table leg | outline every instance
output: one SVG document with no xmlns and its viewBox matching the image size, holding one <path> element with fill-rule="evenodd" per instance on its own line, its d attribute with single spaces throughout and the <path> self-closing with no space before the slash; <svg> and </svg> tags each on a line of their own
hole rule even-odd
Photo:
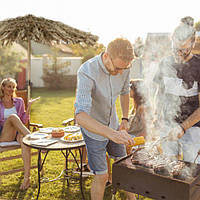
<svg viewBox="0 0 200 200">
<path fill-rule="evenodd" d="M 81 166 L 80 171 L 80 187 L 83 200 L 86 199 L 84 197 L 82 183 L 82 166 L 83 168 L 82 164 L 83 166 L 82 159 L 83 159 L 82 154 L 81 148 L 77 149 L 79 150 L 80 160 L 80 168 Z"/>
<path fill-rule="evenodd" d="M 65 170 L 67 171 L 65 171 L 67 176 L 68 176 L 68 150 L 66 150 L 65 159 Z M 69 179 L 67 178 L 67 184 L 69 188 Z"/>
<path fill-rule="evenodd" d="M 48 149 L 48 152 L 47 150 L 45 155 L 43 161 L 42 162 L 41 155 L 41 151 L 43 150 L 39 149 L 38 152 L 38 187 L 37 200 L 38 200 L 40 192 L 41 182 L 41 172 L 47 156 L 49 151 Z"/>
<path fill-rule="evenodd" d="M 41 185 L 40 177 L 41 163 L 41 150 L 39 150 L 38 155 L 38 187 L 37 200 L 38 200 L 40 191 L 40 183 Z"/>
<path fill-rule="evenodd" d="M 66 172 L 66 175 L 68 175 L 68 156 L 71 154 L 72 155 L 77 166 L 80 170 L 80 179 L 79 177 L 80 181 L 80 186 L 82 197 L 83 200 L 85 200 L 83 192 L 82 181 L 82 175 L 83 165 L 83 161 L 82 148 L 78 148 L 79 153 L 80 157 L 80 168 L 79 165 L 78 160 L 77 160 L 75 155 L 73 154 L 72 150 L 69 149 L 69 153 L 68 154 L 66 149 L 66 155 L 61 149 L 61 151 L 65 157 L 66 161 L 66 170 L 65 168 Z"/>
</svg>

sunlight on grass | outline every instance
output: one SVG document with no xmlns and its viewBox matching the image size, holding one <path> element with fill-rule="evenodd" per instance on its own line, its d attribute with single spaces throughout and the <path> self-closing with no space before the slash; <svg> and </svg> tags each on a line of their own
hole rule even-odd
<svg viewBox="0 0 200 200">
<path fill-rule="evenodd" d="M 63 90 L 52 90 L 54 91 L 49 90 L 39 89 L 35 89 L 33 93 L 33 98 L 41 95 L 41 99 L 39 101 L 32 105 L 31 116 L 31 122 L 42 123 L 44 127 L 53 126 L 53 127 L 57 127 L 61 126 L 63 120 L 73 117 L 74 107 L 75 95 L 75 91 Z"/>
</svg>

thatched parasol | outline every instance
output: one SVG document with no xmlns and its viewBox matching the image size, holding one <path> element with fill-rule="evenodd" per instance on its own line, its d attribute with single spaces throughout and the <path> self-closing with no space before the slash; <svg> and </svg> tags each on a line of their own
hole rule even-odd
<svg viewBox="0 0 200 200">
<path fill-rule="evenodd" d="M 63 43 L 67 44 L 71 43 L 73 44 L 80 43 L 89 45 L 93 45 L 98 39 L 98 37 L 87 32 L 82 31 L 64 24 L 60 22 L 47 19 L 40 17 L 36 17 L 32 15 L 27 15 L 23 17 L 13 18 L 0 21 L 0 40 L 2 45 L 6 45 L 11 44 L 15 42 L 27 41 L 28 45 L 28 78 L 27 76 L 28 82 L 28 98 L 30 98 L 30 90 L 31 58 L 30 59 L 31 52 L 31 40 L 36 42 L 50 45 L 55 42 L 59 44 L 63 42 Z"/>
</svg>

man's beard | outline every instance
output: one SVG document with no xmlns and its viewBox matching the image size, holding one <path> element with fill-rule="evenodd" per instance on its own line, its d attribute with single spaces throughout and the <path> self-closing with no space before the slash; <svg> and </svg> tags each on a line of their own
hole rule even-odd
<svg viewBox="0 0 200 200">
<path fill-rule="evenodd" d="M 118 73 L 118 71 L 109 69 L 108 67 L 107 70 L 111 75 L 117 75 Z"/>
<path fill-rule="evenodd" d="M 110 71 L 108 72 L 112 75 L 117 75 L 119 73 L 116 71 Z"/>
</svg>

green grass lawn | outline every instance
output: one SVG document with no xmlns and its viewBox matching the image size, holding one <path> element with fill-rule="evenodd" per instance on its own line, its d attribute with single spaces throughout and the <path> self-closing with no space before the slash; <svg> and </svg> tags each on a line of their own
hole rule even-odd
<svg viewBox="0 0 200 200">
<path fill-rule="evenodd" d="M 32 97 L 34 98 L 40 95 L 41 99 L 37 102 L 32 105 L 31 114 L 31 122 L 43 124 L 43 127 L 62 127 L 62 121 L 69 118 L 73 117 L 74 109 L 75 94 L 75 90 L 58 90 L 36 89 L 32 89 Z M 37 193 L 37 170 L 32 168 L 31 173 L 31 186 L 28 190 L 23 192 L 19 190 L 20 185 L 23 180 L 23 173 L 19 172 L 14 174 L 3 176 L 1 177 L 0 192 L 0 199 L 13 200 L 20 200 L 24 199 L 28 200 L 32 199 L 36 199 Z M 41 184 L 40 200 L 58 200 L 62 199 L 69 200 L 77 200 L 81 199 L 80 188 L 77 182 L 72 181 L 68 188 L 66 180 L 59 180 L 54 182 L 44 183 Z M 43 176 L 47 176 L 51 179 L 57 177 L 64 168 L 64 157 L 60 152 L 56 151 L 51 151 L 48 155 L 44 168 L 45 175 Z M 1 171 L 5 169 L 7 170 L 12 169 L 23 166 L 22 159 L 18 159 L 4 162 L 0 167 Z M 86 200 L 89 200 L 90 189 L 91 185 L 92 177 L 88 178 L 84 178 L 83 187 Z M 112 189 L 111 187 L 105 190 L 105 200 L 110 200 L 111 198 Z M 20 153 L 20 149 L 15 151 L 11 151 L 7 153 L 0 154 L 0 158 L 1 158 L 9 154 L 14 155 Z M 121 199 L 125 199 L 125 195 L 123 191 L 118 191 L 116 197 L 117 195 L 117 200 Z M 37 163 L 37 155 L 32 158 L 32 163 Z M 117 111 L 119 107 L 119 101 L 117 101 Z M 117 114 L 121 117 L 121 111 Z M 72 162 L 71 165 L 75 165 Z M 141 197 L 140 199 L 145 199 Z M 144 198 L 147 200 L 148 198 Z"/>
</svg>

